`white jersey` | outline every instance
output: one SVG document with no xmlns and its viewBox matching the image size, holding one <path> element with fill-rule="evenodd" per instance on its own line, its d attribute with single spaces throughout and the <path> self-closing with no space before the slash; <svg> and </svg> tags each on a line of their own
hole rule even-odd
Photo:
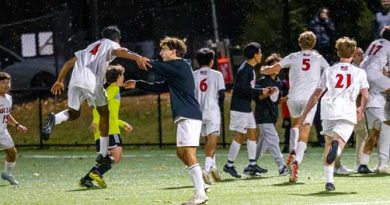
<svg viewBox="0 0 390 205">
<path fill-rule="evenodd" d="M 321 120 L 346 120 L 352 123 L 356 124 L 357 119 L 356 110 L 356 99 L 359 94 L 361 89 L 365 88 L 369 88 L 365 71 L 354 66 L 348 63 L 338 63 L 323 72 L 321 76 L 321 80 L 318 87 L 324 91 L 327 90 L 327 91 L 322 98 L 321 103 Z"/>
<path fill-rule="evenodd" d="M 324 69 L 329 67 L 328 63 L 321 55 L 314 51 L 306 50 L 290 54 L 281 60 L 279 64 L 283 68 L 289 68 L 289 77 L 290 87 L 288 97 L 289 100 L 303 100 L 307 101 L 315 90 L 321 77 L 321 73 Z"/>
<path fill-rule="evenodd" d="M 217 124 L 221 124 L 220 113 L 220 109 L 218 103 L 218 91 L 225 89 L 224 79 L 221 72 L 205 67 L 203 67 L 193 72 L 195 83 L 195 97 L 200 105 L 201 111 L 202 109 L 203 122 L 211 122 Z"/>
<path fill-rule="evenodd" d="M 368 48 L 365 53 L 365 57 L 362 63 L 362 68 L 366 70 L 368 76 L 370 79 L 371 69 L 373 69 L 377 72 L 374 73 L 383 73 L 383 69 L 388 63 L 390 59 L 390 42 L 384 39 L 380 39 L 373 41 Z M 376 79 L 374 75 L 372 79 Z"/>
<path fill-rule="evenodd" d="M 12 98 L 10 95 L 6 94 L 4 95 L 6 96 L 0 96 L 0 121 L 1 119 L 0 126 L 0 133 L 3 133 L 7 128 L 7 118 L 10 113 L 12 105 Z"/>
<path fill-rule="evenodd" d="M 72 76 L 69 85 L 83 88 L 87 89 L 91 92 L 94 92 L 97 84 L 103 84 L 104 82 L 106 70 L 109 63 L 115 59 L 115 55 L 112 55 L 112 50 L 120 48 L 119 44 L 111 40 L 107 39 L 102 39 L 89 45 L 86 49 L 78 51 L 75 54 L 77 60 L 73 69 Z"/>
</svg>

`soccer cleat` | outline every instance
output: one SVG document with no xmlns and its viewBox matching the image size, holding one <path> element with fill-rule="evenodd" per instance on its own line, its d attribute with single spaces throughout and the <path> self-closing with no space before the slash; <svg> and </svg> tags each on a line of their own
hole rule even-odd
<svg viewBox="0 0 390 205">
<path fill-rule="evenodd" d="M 343 175 L 348 175 L 353 173 L 353 170 L 346 167 L 347 166 L 342 165 L 341 167 L 337 168 L 334 169 L 334 174 Z"/>
<path fill-rule="evenodd" d="M 219 182 L 222 181 L 222 178 L 219 171 L 216 167 L 212 167 L 214 168 L 211 168 L 210 172 L 211 176 L 215 182 Z"/>
<path fill-rule="evenodd" d="M 1 175 L 1 178 L 4 180 L 8 181 L 10 184 L 11 185 L 18 185 L 19 183 L 12 175 L 8 174 L 7 175 L 4 171 Z"/>
<path fill-rule="evenodd" d="M 88 176 L 94 180 L 98 185 L 98 186 L 102 188 L 106 188 L 107 186 L 103 179 L 103 176 L 99 173 L 96 171 L 91 171 Z"/>
<path fill-rule="evenodd" d="M 368 165 L 362 165 L 364 164 L 360 165 L 358 169 L 358 173 L 362 174 L 366 174 L 373 173 L 367 166 Z"/>
<path fill-rule="evenodd" d="M 326 158 L 326 159 L 327 164 L 332 164 L 335 160 L 336 159 L 339 147 L 339 142 L 337 140 L 333 140 L 331 143 L 331 146 Z"/>
<path fill-rule="evenodd" d="M 79 184 L 81 187 L 92 188 L 97 188 L 97 186 L 93 184 L 91 180 L 87 179 L 85 179 L 84 177 L 80 179 Z"/>
<path fill-rule="evenodd" d="M 257 171 L 257 172 L 262 173 L 266 173 L 269 171 L 266 169 L 261 167 L 256 164 L 254 165 L 253 165 Z"/>
<path fill-rule="evenodd" d="M 326 183 L 325 187 L 326 191 L 335 191 L 335 187 L 333 183 Z"/>
<path fill-rule="evenodd" d="M 203 194 L 203 195 L 195 193 L 193 197 L 191 199 L 190 198 L 188 202 L 182 203 L 182 205 L 195 205 L 206 204 L 208 200 L 208 198 L 206 194 Z"/>
<path fill-rule="evenodd" d="M 206 194 L 210 193 L 211 191 L 211 187 L 209 185 L 205 184 L 204 185 L 204 190 Z"/>
<path fill-rule="evenodd" d="M 289 182 L 296 182 L 298 178 L 298 165 L 297 161 L 294 161 L 292 164 L 292 170 L 289 170 L 290 174 L 289 178 Z"/>
<path fill-rule="evenodd" d="M 291 173 L 292 170 L 291 167 L 292 162 L 296 161 L 295 160 L 296 154 L 295 156 L 295 151 L 293 151 L 288 154 L 288 155 L 286 164 L 290 173 Z"/>
<path fill-rule="evenodd" d="M 115 162 L 113 158 L 111 156 L 107 155 L 105 157 L 101 156 L 103 155 L 99 153 L 97 156 L 95 161 L 99 164 L 101 165 L 102 164 L 113 164 Z"/>
<path fill-rule="evenodd" d="M 374 170 L 375 173 L 382 174 L 387 174 L 389 173 L 388 168 L 386 165 L 378 165 Z"/>
<path fill-rule="evenodd" d="M 257 165 L 249 165 L 244 169 L 243 173 L 246 175 L 251 176 L 260 176 L 261 173 L 260 172 Z"/>
<path fill-rule="evenodd" d="M 211 182 L 210 175 L 207 171 L 203 169 L 202 171 L 202 175 L 203 179 L 206 184 L 211 185 L 212 183 Z"/>
<path fill-rule="evenodd" d="M 285 176 L 288 175 L 289 172 L 287 167 L 288 166 L 284 165 L 277 171 L 279 171 L 279 175 L 281 176 Z"/>
<path fill-rule="evenodd" d="M 42 128 L 41 132 L 41 136 L 43 140 L 47 141 L 49 139 L 50 135 L 51 134 L 55 124 L 55 114 L 51 112 L 51 113 L 48 114 L 46 121 Z"/>
<path fill-rule="evenodd" d="M 237 178 L 241 178 L 241 177 L 240 173 L 239 175 L 235 168 L 234 166 L 228 167 L 227 164 L 225 164 L 223 170 L 224 172 L 228 173 L 233 177 Z"/>
</svg>

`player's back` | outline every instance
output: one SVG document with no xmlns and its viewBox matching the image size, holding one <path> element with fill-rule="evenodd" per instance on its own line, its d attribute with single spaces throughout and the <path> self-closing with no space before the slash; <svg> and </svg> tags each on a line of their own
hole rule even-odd
<svg viewBox="0 0 390 205">
<path fill-rule="evenodd" d="M 92 81 L 98 81 L 99 83 L 103 83 L 106 70 L 107 67 L 110 62 L 115 59 L 111 52 L 115 49 L 120 48 L 119 44 L 111 40 L 107 39 L 101 39 L 89 45 L 86 49 L 82 50 L 76 52 L 75 55 L 77 59 L 75 66 L 73 70 L 72 76 L 70 84 L 81 87 L 93 89 L 94 87 Z"/>
<path fill-rule="evenodd" d="M 320 80 L 321 72 L 326 68 L 330 66 L 325 59 L 321 55 L 314 51 L 309 50 L 305 50 L 299 52 L 293 53 L 287 56 L 281 60 L 280 65 L 283 68 L 289 68 L 289 75 L 290 87 L 288 96 L 289 100 L 308 100 L 316 88 Z"/>
<path fill-rule="evenodd" d="M 321 119 L 331 120 L 335 120 L 344 119 L 356 124 L 356 100 L 359 93 L 362 88 L 368 88 L 368 84 L 365 71 L 354 66 L 348 63 L 339 63 L 327 69 L 326 69 L 321 77 L 321 81 L 319 85 L 323 90 L 327 89 L 321 101 Z"/>
<path fill-rule="evenodd" d="M 203 120 L 208 120 L 215 117 L 209 115 L 215 114 L 219 117 L 218 94 L 219 90 L 225 89 L 224 80 L 222 74 L 218 71 L 205 67 L 203 67 L 193 72 L 194 77 L 196 89 L 195 90 L 195 96 L 199 104 L 203 114 Z"/>
<path fill-rule="evenodd" d="M 375 69 L 382 73 L 382 69 L 387 65 L 389 60 L 390 60 L 390 42 L 385 39 L 378 39 L 374 41 L 373 41 L 368 48 L 365 53 L 365 58 L 362 63 L 362 68 L 366 70 L 367 72 L 371 69 Z"/>
</svg>

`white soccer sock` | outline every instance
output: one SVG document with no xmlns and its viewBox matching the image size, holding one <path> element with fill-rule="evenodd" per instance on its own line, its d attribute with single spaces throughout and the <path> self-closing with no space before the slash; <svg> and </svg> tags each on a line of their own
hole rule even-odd
<svg viewBox="0 0 390 205">
<path fill-rule="evenodd" d="M 326 183 L 333 183 L 334 181 L 333 182 L 334 166 L 332 165 L 330 166 L 324 166 L 324 169 L 326 177 Z"/>
<path fill-rule="evenodd" d="M 107 156 L 108 145 L 109 143 L 109 139 L 108 135 L 107 137 L 100 136 L 100 148 L 99 153 L 102 154 L 103 157 Z"/>
<path fill-rule="evenodd" d="M 8 175 L 12 175 L 12 171 L 15 167 L 16 162 L 7 162 L 5 159 L 4 167 L 4 171 L 2 171 Z"/>
<path fill-rule="evenodd" d="M 227 166 L 231 167 L 232 165 L 233 167 L 233 162 L 234 162 L 240 150 L 240 148 L 241 144 L 237 143 L 234 139 L 231 144 L 228 157 L 228 161 Z"/>
<path fill-rule="evenodd" d="M 69 115 L 67 110 L 65 110 L 60 112 L 56 114 L 55 115 L 55 125 L 57 125 L 63 122 L 68 120 L 69 119 Z"/>
<path fill-rule="evenodd" d="M 384 165 L 388 164 L 389 159 L 390 145 L 390 126 L 384 123 L 382 123 L 381 130 L 379 135 L 378 146 L 378 153 L 379 163 L 380 165 Z"/>
<path fill-rule="evenodd" d="M 252 140 L 249 140 L 248 138 L 247 142 L 248 158 L 250 162 L 248 163 L 251 165 L 255 165 L 256 163 L 256 152 L 257 146 L 256 141 Z"/>
<path fill-rule="evenodd" d="M 299 137 L 299 129 L 297 128 L 291 128 L 290 131 L 290 135 L 289 148 L 289 152 L 291 152 L 295 150 L 296 150 L 297 145 Z"/>
<path fill-rule="evenodd" d="M 205 169 L 207 173 L 209 173 L 213 165 L 213 158 L 209 157 L 206 157 L 205 160 L 205 164 L 204 169 Z"/>
<path fill-rule="evenodd" d="M 361 153 L 360 156 L 360 165 L 368 165 L 370 159 L 370 155 L 363 153 Z"/>
<path fill-rule="evenodd" d="M 305 143 L 301 141 L 299 141 L 296 149 L 296 160 L 298 163 L 299 166 L 301 164 L 303 159 L 304 153 L 307 147 L 306 143 Z"/>
<path fill-rule="evenodd" d="M 202 173 L 201 168 L 198 163 L 197 163 L 188 168 L 189 173 L 191 176 L 194 186 L 195 190 L 197 194 L 204 195 L 206 194 L 204 188 L 205 185 L 202 177 Z"/>
</svg>

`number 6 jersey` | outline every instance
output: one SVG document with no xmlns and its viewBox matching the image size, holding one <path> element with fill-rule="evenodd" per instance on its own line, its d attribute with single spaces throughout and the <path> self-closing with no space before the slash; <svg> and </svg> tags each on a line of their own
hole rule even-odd
<svg viewBox="0 0 390 205">
<path fill-rule="evenodd" d="M 287 56 L 281 60 L 279 64 L 283 68 L 289 68 L 289 77 L 290 87 L 288 97 L 289 100 L 308 100 L 316 88 L 320 79 L 321 73 L 324 69 L 329 67 L 328 62 L 319 54 L 315 51 L 309 50 L 305 50 L 299 52 L 293 53 Z"/>
<path fill-rule="evenodd" d="M 218 124 L 220 123 L 220 111 L 218 103 L 218 90 L 224 90 L 225 88 L 224 80 L 222 74 L 218 71 L 205 67 L 203 67 L 193 72 L 195 83 L 195 97 L 200 105 L 202 112 L 203 119 L 202 121 L 206 122 L 210 122 Z"/>
<path fill-rule="evenodd" d="M 365 71 L 354 66 L 349 63 L 339 63 L 327 69 L 322 73 L 320 83 L 319 81 L 318 88 L 319 88 L 326 92 L 321 100 L 321 120 L 347 120 L 355 124 L 357 120 L 356 109 L 356 100 L 360 90 L 365 88 L 369 88 Z"/>
</svg>

